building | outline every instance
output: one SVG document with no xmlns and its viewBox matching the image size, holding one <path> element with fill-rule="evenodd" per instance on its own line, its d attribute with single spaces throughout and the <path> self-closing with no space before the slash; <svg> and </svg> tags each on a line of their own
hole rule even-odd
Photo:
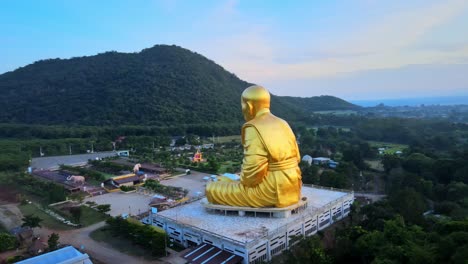
<svg viewBox="0 0 468 264">
<path fill-rule="evenodd" d="M 10 230 L 10 234 L 15 236 L 20 244 L 20 245 L 25 246 L 29 246 L 33 242 L 34 234 L 33 230 L 29 227 L 23 227 L 19 226 Z"/>
<path fill-rule="evenodd" d="M 144 176 L 141 177 L 135 174 L 131 173 L 131 174 L 122 175 L 122 176 L 113 177 L 103 182 L 103 186 L 106 191 L 110 192 L 119 190 L 120 187 L 125 186 L 139 186 L 143 184 L 144 184 Z"/>
<path fill-rule="evenodd" d="M 386 148 L 382 147 L 378 148 L 378 151 L 380 155 L 381 155 L 385 154 Z"/>
<path fill-rule="evenodd" d="M 350 211 L 350 207 L 354 200 L 354 192 L 316 186 L 304 186 L 302 190 L 303 199 L 307 205 L 293 210 L 286 214 L 288 217 L 278 218 L 272 217 L 271 213 L 253 212 L 239 212 L 213 210 L 207 211 L 200 200 L 156 213 L 150 213 L 148 222 L 165 230 L 171 240 L 185 247 L 197 246 L 184 256 L 190 263 L 200 263 L 203 259 L 205 264 L 220 263 L 215 261 L 219 256 L 227 263 L 240 263 L 245 264 L 262 263 L 268 261 L 293 245 L 291 239 L 295 236 L 310 236 L 348 215 Z"/>
<path fill-rule="evenodd" d="M 62 171 L 40 170 L 36 170 L 32 172 L 32 175 L 38 178 L 45 180 L 52 181 L 63 186 L 67 191 L 71 193 L 80 191 L 82 187 L 82 183 L 76 183 L 72 181 L 68 181 L 67 178 L 72 175 L 68 172 Z"/>
<path fill-rule="evenodd" d="M 19 264 L 52 264 L 50 263 L 59 264 L 92 264 L 92 262 L 87 254 L 83 254 L 71 246 L 68 246 L 63 248 L 50 252 L 31 258 L 16 263 Z"/>
<path fill-rule="evenodd" d="M 302 161 L 306 162 L 310 165 L 312 164 L 313 158 L 309 155 L 305 155 L 302 159 Z"/>
<path fill-rule="evenodd" d="M 340 163 L 333 160 L 330 160 L 328 164 L 328 165 L 330 168 L 335 169 L 339 164 Z"/>
<path fill-rule="evenodd" d="M 327 164 L 330 162 L 330 158 L 322 157 L 316 157 L 318 158 L 313 158 L 313 161 L 312 161 L 314 165 L 318 165 Z"/>
<path fill-rule="evenodd" d="M 212 143 L 208 143 L 201 145 L 201 148 L 206 149 L 213 149 L 214 148 L 214 144 Z"/>
</svg>

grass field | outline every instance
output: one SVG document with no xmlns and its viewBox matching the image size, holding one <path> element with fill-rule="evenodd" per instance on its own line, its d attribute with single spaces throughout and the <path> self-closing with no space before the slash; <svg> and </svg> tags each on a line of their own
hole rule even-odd
<svg viewBox="0 0 468 264">
<path fill-rule="evenodd" d="M 105 220 L 109 217 L 108 216 L 102 213 L 98 212 L 98 211 L 87 206 L 82 205 L 81 208 L 81 212 L 80 223 L 83 227 L 88 226 Z M 66 218 L 72 220 L 73 218 L 71 214 L 68 211 L 60 210 L 60 214 L 64 216 Z"/>
<path fill-rule="evenodd" d="M 215 139 L 214 143 L 217 144 L 221 143 L 232 142 L 233 140 L 240 143 L 241 141 L 241 136 L 239 135 L 234 135 L 230 136 L 226 136 L 218 137 L 213 138 Z M 212 138 L 209 138 L 210 142 L 212 142 Z"/>
<path fill-rule="evenodd" d="M 81 206 L 82 210 L 82 214 L 81 216 L 80 223 L 84 226 L 88 226 L 105 220 L 109 217 L 108 216 L 93 209 L 87 206 Z"/>
<path fill-rule="evenodd" d="M 227 161 L 222 163 L 219 170 L 218 169 L 218 173 L 224 173 L 228 172 L 228 168 L 232 168 L 233 164 L 234 166 L 238 166 L 241 165 L 237 162 L 229 161 Z"/>
<path fill-rule="evenodd" d="M 372 141 L 368 141 L 372 148 L 373 147 L 379 148 L 384 147 L 386 148 L 385 153 L 386 154 L 393 154 L 397 151 L 402 151 L 407 148 L 408 148 L 408 145 L 402 144 L 398 144 L 386 142 Z"/>
<path fill-rule="evenodd" d="M 152 256 L 150 252 L 134 244 L 129 240 L 119 237 L 113 236 L 111 232 L 105 227 L 96 230 L 91 233 L 90 236 L 94 241 L 103 242 L 108 244 L 122 253 L 140 257 L 142 256 L 146 259 L 151 260 L 157 259 Z"/>
<path fill-rule="evenodd" d="M 18 207 L 24 216 L 25 215 L 33 214 L 38 217 L 42 219 L 41 225 L 42 225 L 51 229 L 63 230 L 67 230 L 74 229 L 74 227 L 69 226 L 62 223 L 47 214 L 39 209 L 36 205 L 32 204 L 25 204 L 27 205 L 22 205 L 18 206 Z"/>
<path fill-rule="evenodd" d="M 370 168 L 380 171 L 384 171 L 383 165 L 382 164 L 380 160 L 365 160 L 365 161 L 370 167 Z"/>
<path fill-rule="evenodd" d="M 345 132 L 349 132 L 351 129 L 349 127 L 335 126 L 324 125 L 322 126 L 309 126 L 306 128 L 311 129 L 318 130 L 318 128 L 322 128 L 335 127 L 336 129 L 340 129 Z"/>
</svg>

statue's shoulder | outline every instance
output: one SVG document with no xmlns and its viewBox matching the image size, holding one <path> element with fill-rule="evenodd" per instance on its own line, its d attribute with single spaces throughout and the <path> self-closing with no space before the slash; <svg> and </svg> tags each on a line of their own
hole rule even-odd
<svg viewBox="0 0 468 264">
<path fill-rule="evenodd" d="M 259 129 L 267 128 L 267 129 L 278 126 L 285 126 L 289 127 L 288 123 L 284 120 L 270 113 L 267 113 L 259 117 L 257 117 L 247 122 L 243 125 L 243 128 L 252 127 Z"/>
</svg>

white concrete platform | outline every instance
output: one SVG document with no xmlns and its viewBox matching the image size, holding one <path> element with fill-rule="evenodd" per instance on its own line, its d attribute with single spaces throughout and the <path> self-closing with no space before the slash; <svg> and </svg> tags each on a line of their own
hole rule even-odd
<svg viewBox="0 0 468 264">
<path fill-rule="evenodd" d="M 257 217 L 240 216 L 235 211 L 231 214 L 227 214 L 220 212 L 208 212 L 203 205 L 201 200 L 188 204 L 166 210 L 154 215 L 154 218 L 163 218 L 178 225 L 185 225 L 201 229 L 209 233 L 217 234 L 232 240 L 242 243 L 247 243 L 256 239 L 264 236 L 270 232 L 299 221 L 306 214 L 316 214 L 332 204 L 337 202 L 349 194 L 345 192 L 326 189 L 307 187 L 302 187 L 302 196 L 307 198 L 308 207 L 303 211 L 297 214 L 293 214 L 287 218 L 277 218 L 269 217 L 269 214 L 262 215 L 257 213 Z"/>
<path fill-rule="evenodd" d="M 259 212 L 259 214 L 263 213 L 267 213 L 270 217 L 279 218 L 285 218 L 291 216 L 292 213 L 304 210 L 307 206 L 307 197 L 303 197 L 295 204 L 291 205 L 287 207 L 280 208 L 274 207 L 262 207 L 258 208 L 250 207 L 246 207 L 232 206 L 213 204 L 208 202 L 207 198 L 202 198 L 201 204 L 208 210 L 213 210 L 223 212 L 227 215 L 227 212 L 237 212 L 239 216 L 246 216 L 246 213 L 251 213 L 255 218 Z"/>
</svg>

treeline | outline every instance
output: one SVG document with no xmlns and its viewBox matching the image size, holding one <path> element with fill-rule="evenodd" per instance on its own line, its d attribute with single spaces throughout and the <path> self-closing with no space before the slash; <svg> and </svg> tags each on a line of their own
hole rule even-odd
<svg viewBox="0 0 468 264">
<path fill-rule="evenodd" d="M 193 124 L 179 124 L 172 126 L 147 126 L 143 125 L 139 126 L 66 126 L 53 125 L 51 126 L 15 124 L 0 124 L 0 138 L 25 139 L 53 139 L 76 138 L 99 138 L 104 137 L 113 140 L 120 136 L 141 136 L 164 137 L 177 136 L 189 134 L 193 134 L 201 136 L 210 137 L 214 135 L 220 136 L 238 134 L 240 130 L 242 123 L 238 121 L 227 123 Z"/>
<path fill-rule="evenodd" d="M 0 103 L 4 109 L 0 113 L 0 122 L 58 125 L 56 124 L 103 126 L 125 125 L 174 126 L 181 124 L 189 124 L 238 123 L 242 121 L 240 98 L 242 91 L 251 84 L 240 79 L 217 64 L 201 55 L 176 46 L 157 45 L 137 53 L 106 52 L 93 56 L 65 59 L 52 59 L 39 61 L 16 70 L 0 75 Z M 301 98 L 274 96 L 272 102 L 274 113 L 289 120 L 296 120 L 306 116 L 310 110 L 327 110 L 356 108 L 358 107 L 338 98 L 330 96 Z"/>
<path fill-rule="evenodd" d="M 369 141 L 378 141 L 403 144 L 407 144 L 412 146 L 431 151 L 452 151 L 467 145 L 468 131 L 468 124 L 456 123 L 440 120 L 427 120 L 396 118 L 370 118 L 353 115 L 347 116 L 325 115 L 312 115 L 306 122 L 293 127 L 297 134 L 301 137 L 307 137 L 310 146 L 317 146 L 313 144 L 317 142 L 320 146 L 320 141 L 313 142 L 314 138 L 319 137 L 332 147 L 337 146 L 340 140 L 344 139 L 355 142 L 364 140 Z M 307 127 L 311 126 L 318 127 L 314 133 L 307 135 Z"/>
<path fill-rule="evenodd" d="M 120 173 L 122 171 L 132 171 L 133 167 L 131 166 L 120 164 L 115 163 L 107 160 L 89 160 L 89 162 L 88 163 L 92 165 L 94 169 L 96 169 L 102 172 L 115 175 Z"/>
<path fill-rule="evenodd" d="M 144 225 L 137 221 L 127 220 L 120 217 L 113 218 L 109 218 L 106 220 L 107 226 L 111 231 L 112 235 L 116 236 L 123 237 L 130 240 L 135 244 L 149 251 L 154 256 L 164 256 L 165 252 L 166 239 L 166 235 L 163 231 L 159 231 L 154 227 L 150 225 Z"/>
<path fill-rule="evenodd" d="M 379 202 L 362 207 L 358 203 L 352 206 L 350 215 L 344 221 L 345 227 L 338 227 L 335 232 L 327 231 L 318 234 L 324 236 L 321 242 L 314 238 L 309 238 L 303 242 L 287 256 L 285 263 L 432 263 L 465 263 L 468 258 L 468 204 L 466 200 L 468 193 L 468 148 L 448 153 L 438 153 L 432 152 L 428 149 L 423 149 L 424 154 L 417 152 L 415 148 L 411 148 L 401 156 L 391 155 L 385 155 L 382 159 L 385 169 L 385 182 L 387 198 Z"/>
</svg>

